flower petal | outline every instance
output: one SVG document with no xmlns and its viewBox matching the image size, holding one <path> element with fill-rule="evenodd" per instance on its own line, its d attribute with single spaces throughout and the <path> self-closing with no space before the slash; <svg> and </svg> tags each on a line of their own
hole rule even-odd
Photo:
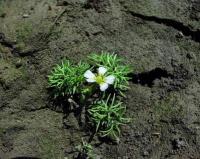
<svg viewBox="0 0 200 159">
<path fill-rule="evenodd" d="M 111 75 L 110 75 L 105 78 L 105 82 L 109 84 L 113 84 L 115 79 L 115 76 Z"/>
<path fill-rule="evenodd" d="M 96 82 L 95 81 L 95 79 L 93 78 L 89 78 L 85 80 L 90 83 Z"/>
<path fill-rule="evenodd" d="M 95 78 L 95 74 L 93 73 L 89 70 L 88 70 L 84 73 L 84 77 L 90 79 L 94 79 Z"/>
<path fill-rule="evenodd" d="M 101 91 L 105 91 L 108 87 L 108 84 L 106 83 L 102 83 L 104 84 L 100 84 L 100 89 Z"/>
<path fill-rule="evenodd" d="M 98 70 L 98 74 L 103 75 L 107 72 L 107 69 L 104 67 L 99 67 Z"/>
</svg>

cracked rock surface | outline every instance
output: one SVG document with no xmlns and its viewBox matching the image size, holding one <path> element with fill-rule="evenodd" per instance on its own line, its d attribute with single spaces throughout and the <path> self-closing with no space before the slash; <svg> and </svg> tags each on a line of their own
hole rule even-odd
<svg viewBox="0 0 200 159">
<path fill-rule="evenodd" d="M 83 128 L 77 118 L 76 113 L 65 116 L 66 106 L 55 108 L 49 97 L 47 77 L 53 67 L 65 57 L 75 62 L 85 59 L 87 55 L 93 52 L 107 51 L 116 53 L 125 59 L 126 63 L 131 65 L 133 69 L 130 84 L 131 89 L 127 93 L 127 98 L 123 100 L 127 108 L 127 115 L 133 119 L 129 125 L 123 127 L 119 145 L 111 145 L 96 138 L 92 143 L 95 147 L 95 151 L 102 159 L 136 158 L 140 159 L 174 159 L 178 158 L 189 159 L 200 159 L 200 30 L 200 4 L 199 0 L 122 0 L 19 0 L 0 0 L 0 159 L 23 158 L 59 159 L 64 157 L 72 158 L 76 155 L 73 151 L 74 147 L 80 144 L 82 137 L 89 138 L 88 131 Z"/>
</svg>

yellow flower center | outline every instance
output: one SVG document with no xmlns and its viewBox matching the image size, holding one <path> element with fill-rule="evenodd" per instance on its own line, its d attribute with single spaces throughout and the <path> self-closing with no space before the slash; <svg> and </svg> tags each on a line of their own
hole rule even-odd
<svg viewBox="0 0 200 159">
<path fill-rule="evenodd" d="M 105 83 L 105 77 L 101 75 L 97 75 L 95 79 L 95 81 L 99 84 Z"/>
</svg>

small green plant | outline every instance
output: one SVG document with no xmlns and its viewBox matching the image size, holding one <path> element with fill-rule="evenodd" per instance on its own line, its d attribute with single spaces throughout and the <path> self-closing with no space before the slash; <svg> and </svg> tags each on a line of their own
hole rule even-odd
<svg viewBox="0 0 200 159">
<path fill-rule="evenodd" d="M 94 154 L 92 145 L 83 140 L 83 139 L 82 137 L 82 142 L 80 146 L 79 144 L 76 148 L 79 153 L 78 157 L 77 158 L 93 159 L 95 159 L 95 154 Z"/>
<path fill-rule="evenodd" d="M 95 65 L 99 67 L 103 66 L 104 67 L 107 69 L 107 74 L 111 74 L 114 76 L 115 76 L 114 88 L 117 89 L 118 89 L 121 91 L 127 90 L 129 88 L 128 85 L 128 80 L 130 80 L 130 78 L 128 76 L 129 73 L 131 73 L 131 70 L 129 66 L 125 65 L 124 64 L 122 59 L 117 56 L 117 55 L 113 53 L 114 54 L 108 54 L 110 53 L 101 52 L 103 53 L 99 54 L 94 53 L 89 56 L 89 58 L 93 65 Z"/>
<path fill-rule="evenodd" d="M 50 87 L 54 88 L 54 93 L 55 97 L 62 95 L 63 96 L 68 95 L 72 95 L 76 93 L 80 93 L 81 91 L 82 85 L 85 81 L 84 74 L 87 69 L 89 69 L 90 65 L 86 63 L 80 62 L 76 65 L 72 64 L 69 60 L 63 60 L 60 65 L 57 65 L 53 70 L 51 74 L 51 75 L 48 76 L 49 82 Z"/>
<path fill-rule="evenodd" d="M 125 117 L 126 108 L 119 99 L 123 98 L 116 98 L 116 96 L 122 95 L 124 96 L 123 92 L 129 88 L 128 83 L 129 78 L 128 76 L 131 71 L 130 67 L 124 64 L 122 59 L 115 54 L 103 53 L 100 54 L 90 54 L 88 62 L 90 63 L 80 62 L 77 64 L 72 63 L 68 60 L 63 60 L 60 65 L 55 66 L 52 72 L 48 77 L 49 86 L 54 89 L 54 97 L 63 96 L 68 98 L 68 102 L 73 105 L 72 108 L 79 108 L 84 107 L 85 113 L 88 117 L 89 120 L 96 129 L 93 133 L 101 136 L 102 137 L 109 137 L 118 141 L 119 141 L 120 131 L 121 125 L 126 124 L 131 120 Z M 82 146 L 84 152 L 89 152 L 90 146 L 84 143 Z"/>
<path fill-rule="evenodd" d="M 105 102 L 104 100 L 99 101 L 91 106 L 92 107 L 88 110 L 90 117 L 91 121 L 95 124 L 96 128 L 96 132 L 99 132 L 102 137 L 104 137 L 108 136 L 117 140 L 119 140 L 120 130 L 120 126 L 126 124 L 130 121 L 130 119 L 125 117 L 125 111 L 126 109 L 123 105 L 122 107 L 122 102 L 117 102 L 115 96 L 115 94 L 111 100 L 110 94 Z"/>
</svg>

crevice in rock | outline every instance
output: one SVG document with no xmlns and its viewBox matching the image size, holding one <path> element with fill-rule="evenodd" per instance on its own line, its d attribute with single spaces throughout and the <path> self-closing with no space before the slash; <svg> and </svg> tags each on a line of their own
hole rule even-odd
<svg viewBox="0 0 200 159">
<path fill-rule="evenodd" d="M 100 9 L 100 0 L 88 0 L 85 6 L 83 6 L 87 9 L 94 8 L 98 13 Z"/>
<path fill-rule="evenodd" d="M 47 106 L 45 106 L 43 107 L 32 109 L 27 110 L 25 111 L 32 112 L 38 111 L 50 108 Z"/>
<path fill-rule="evenodd" d="M 22 57 L 29 56 L 31 56 L 36 53 L 44 50 L 48 48 L 47 47 L 44 43 L 44 45 L 41 45 L 41 47 L 35 48 L 31 48 L 24 51 L 19 49 L 20 48 L 15 47 L 17 46 L 17 43 L 9 40 L 6 38 L 4 33 L 0 33 L 0 44 L 1 44 L 5 47 L 9 48 L 12 54 L 14 55 L 18 55 Z M 40 40 L 42 40 L 41 38 Z"/>
<path fill-rule="evenodd" d="M 136 74 L 132 74 L 130 75 L 131 79 L 132 82 L 136 84 L 147 85 L 148 87 L 152 87 L 154 83 L 154 80 L 159 79 L 163 78 L 161 77 L 168 78 L 173 78 L 173 75 L 169 74 L 166 70 L 160 68 L 156 68 L 152 70 L 147 72 L 144 72 Z"/>
<path fill-rule="evenodd" d="M 44 50 L 48 48 L 45 47 L 43 48 L 36 48 L 38 49 L 33 48 L 25 51 L 20 51 L 19 49 L 15 49 L 11 52 L 14 54 L 16 54 L 20 56 L 20 57 L 31 56 L 32 56 L 36 53 Z"/>
<path fill-rule="evenodd" d="M 190 36 L 192 40 L 200 43 L 200 30 L 193 30 L 188 26 L 187 26 L 182 23 L 175 20 L 163 18 L 158 17 L 154 16 L 149 16 L 138 13 L 131 11 L 126 11 L 130 14 L 135 17 L 142 19 L 142 20 L 154 22 L 160 24 L 164 24 L 164 25 L 172 27 L 177 30 L 183 33 L 184 36 Z"/>
<path fill-rule="evenodd" d="M 194 75 L 193 73 L 182 65 L 177 65 L 179 66 L 174 66 L 174 68 L 172 72 L 170 71 L 169 73 L 166 69 L 160 68 L 158 67 L 152 70 L 135 74 L 133 73 L 129 74 L 130 79 L 131 78 L 130 82 L 134 83 L 135 84 L 139 84 L 143 86 L 146 86 L 151 88 L 155 86 L 162 88 L 163 88 L 168 91 L 166 92 L 174 91 L 187 88 L 188 82 L 189 81 L 190 81 Z"/>
<path fill-rule="evenodd" d="M 14 44 L 17 44 L 14 42 L 12 42 L 6 39 L 5 35 L 2 33 L 0 33 L 0 44 L 2 44 L 2 45 L 11 49 L 14 49 Z"/>
<path fill-rule="evenodd" d="M 107 7 L 109 6 L 109 1 L 107 0 L 87 0 L 87 2 L 84 6 L 85 9 L 95 9 L 98 13 L 105 12 Z"/>
</svg>

